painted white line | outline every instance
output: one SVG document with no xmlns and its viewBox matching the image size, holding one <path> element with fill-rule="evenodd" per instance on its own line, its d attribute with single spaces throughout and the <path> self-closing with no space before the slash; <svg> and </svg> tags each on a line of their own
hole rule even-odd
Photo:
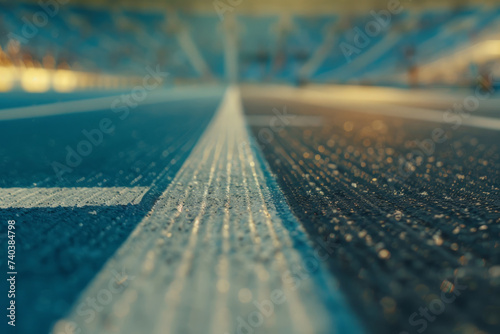
<svg viewBox="0 0 500 334">
<path fill-rule="evenodd" d="M 300 89 L 288 87 L 249 87 L 246 92 L 246 96 L 274 99 L 283 99 L 316 106 L 326 106 L 345 111 L 366 113 L 437 123 L 447 123 L 446 111 L 452 109 L 454 104 L 463 101 L 466 95 L 453 96 L 447 95 L 441 98 L 432 92 L 417 92 L 405 91 L 392 88 L 371 87 L 358 87 L 350 86 L 346 87 L 332 87 L 315 90 L 309 89 Z M 477 116 L 471 112 L 469 117 L 461 117 L 462 126 L 467 126 L 500 131 L 500 118 Z M 435 101 L 441 106 L 448 102 L 446 108 L 441 109 L 403 105 L 406 103 L 419 101 L 431 104 Z M 478 110 L 482 110 L 483 105 L 487 108 L 500 102 L 497 98 L 489 100 L 481 101 Z M 413 97 L 406 98 L 414 93 Z"/>
<path fill-rule="evenodd" d="M 7 120 L 42 117 L 66 114 L 97 111 L 102 110 L 110 110 L 112 104 L 117 98 L 120 99 L 122 95 L 105 97 L 45 104 L 34 106 L 20 107 L 4 109 L 0 109 L 0 121 Z M 140 105 L 144 105 L 183 100 L 190 100 L 222 96 L 224 89 L 222 86 L 201 87 L 187 88 L 159 89 L 150 93 L 145 100 L 140 102 Z"/>
<path fill-rule="evenodd" d="M 152 209 L 82 294 L 67 318 L 58 322 L 52 332 L 58 334 L 71 323 L 79 333 L 117 333 L 126 334 L 149 333 L 204 333 L 211 334 L 238 333 L 241 326 L 247 327 L 247 333 L 259 331 L 278 334 L 339 333 L 346 329 L 353 334 L 363 333 L 338 289 L 325 283 L 326 271 L 322 265 L 296 288 L 282 278 L 304 264 L 306 252 L 314 253 L 303 227 L 293 218 L 293 213 L 278 211 L 276 205 L 286 202 L 281 193 L 272 192 L 270 185 L 257 154 L 250 146 L 250 138 L 243 114 L 238 89 L 230 88 L 213 120 L 174 179 Z M 245 323 L 258 309 L 255 303 L 262 303 L 281 291 L 286 297 L 286 301 L 273 306 L 272 314 L 255 328 L 240 324 L 242 318 Z M 104 292 L 110 297 L 100 304 L 98 313 L 88 305 L 88 301 L 102 298 Z M 127 274 L 118 285 L 112 271 L 117 268 Z M 89 319 L 86 311 L 96 315 Z M 297 249 L 297 243 L 305 246 Z"/>
<path fill-rule="evenodd" d="M 0 188 L 0 208 L 4 209 L 11 208 L 38 208 L 49 207 L 53 208 L 58 207 L 108 206 L 125 205 L 131 204 L 134 205 L 138 204 L 149 189 L 148 187 L 111 187 L 103 188 L 99 187 L 87 188 L 83 187 L 77 188 L 63 188 L 59 187 L 45 188 L 36 187 L 34 188 Z"/>
<path fill-rule="evenodd" d="M 437 123 L 445 123 L 450 124 L 449 118 L 452 114 L 450 113 L 447 117 L 444 111 L 426 108 L 422 108 L 396 105 L 392 104 L 374 104 L 360 103 L 356 105 L 341 103 L 330 104 L 330 105 L 352 111 L 392 117 L 397 117 L 406 119 Z M 500 118 L 494 118 L 470 115 L 469 117 L 460 117 L 461 126 L 465 126 L 500 131 Z"/>
<path fill-rule="evenodd" d="M 260 115 L 250 115 L 246 116 L 246 120 L 248 125 L 253 126 L 266 127 L 275 128 L 284 126 L 285 127 L 320 127 L 323 123 L 323 118 L 319 116 L 310 116 L 296 115 L 288 114 L 287 117 L 287 123 L 283 124 L 278 120 L 276 116 Z"/>
</svg>

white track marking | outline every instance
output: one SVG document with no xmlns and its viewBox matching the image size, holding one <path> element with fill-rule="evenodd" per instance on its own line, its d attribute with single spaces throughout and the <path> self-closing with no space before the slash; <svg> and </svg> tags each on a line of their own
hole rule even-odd
<svg viewBox="0 0 500 334">
<path fill-rule="evenodd" d="M 149 189 L 148 187 L 109 187 L 105 188 L 99 187 L 87 188 L 83 187 L 67 188 L 56 187 L 48 188 L 34 187 L 36 188 L 0 188 L 0 208 L 4 209 L 11 208 L 23 208 L 28 209 L 33 208 L 54 207 L 72 207 L 95 206 L 107 206 L 126 205 L 130 204 L 134 205 L 138 204 Z"/>
<path fill-rule="evenodd" d="M 318 127 L 322 125 L 323 121 L 322 117 L 318 116 L 312 116 L 294 115 L 290 114 L 286 116 L 286 125 L 275 116 L 259 115 L 252 115 L 246 116 L 246 118 L 248 125 L 253 126 L 268 127 L 272 129 L 283 126 L 288 127 Z"/>
<path fill-rule="evenodd" d="M 90 112 L 102 110 L 111 110 L 111 105 L 116 99 L 120 99 L 121 95 L 104 97 L 53 103 L 31 106 L 20 107 L 4 109 L 0 109 L 0 121 L 18 119 L 41 117 L 68 114 L 75 113 Z M 192 101 L 197 99 L 221 96 L 223 92 L 223 88 L 217 86 L 205 87 L 186 88 L 160 89 L 150 92 L 146 99 L 140 102 L 139 105 L 144 105 L 183 100 L 188 100 Z"/>
<path fill-rule="evenodd" d="M 251 313 L 258 310 L 251 300 L 259 302 L 269 299 L 273 290 L 282 289 L 288 300 L 283 304 L 274 306 L 274 312 L 254 331 L 264 333 L 339 333 L 342 328 L 348 328 L 350 333 L 362 333 L 357 321 L 352 315 L 340 292 L 328 284 L 323 266 L 309 277 L 302 280 L 299 288 L 293 289 L 282 280 L 283 274 L 301 267 L 307 252 L 312 255 L 312 246 L 303 229 L 290 212 L 279 214 L 275 204 L 286 201 L 269 188 L 271 180 L 267 179 L 256 155 L 249 145 L 250 138 L 242 112 L 238 88 L 229 88 L 223 101 L 213 120 L 174 179 L 152 209 L 82 294 L 67 318 L 56 323 L 53 333 L 58 334 L 71 322 L 75 325 L 77 333 L 117 333 L 126 334 L 149 333 L 211 333 L 215 334 L 236 333 L 240 317 L 246 321 Z M 130 278 L 125 286 L 90 320 L 82 312 L 88 298 L 94 299 L 114 281 L 113 268 L 125 271 Z M 295 241 L 308 245 L 299 251 L 294 247 Z M 281 217 L 287 217 L 287 227 Z M 325 297 L 330 306 L 326 306 Z"/>
<path fill-rule="evenodd" d="M 445 116 L 445 112 L 452 109 L 455 103 L 462 103 L 467 96 L 474 96 L 473 92 L 469 95 L 464 94 L 456 95 L 447 94 L 441 98 L 432 92 L 422 91 L 410 91 L 400 90 L 393 88 L 343 86 L 318 89 L 300 89 L 278 86 L 280 87 L 248 87 L 245 92 L 245 96 L 275 99 L 281 99 L 318 106 L 326 106 L 351 112 L 358 112 L 430 122 L 441 123 L 446 123 L 451 115 Z M 492 130 L 500 130 L 500 118 L 477 116 L 470 112 L 470 116 L 461 118 L 461 125 Z M 480 101 L 478 110 L 486 109 L 487 110 L 500 102 L 498 98 L 493 98 L 488 100 Z M 418 103 L 418 102 L 431 104 L 436 103 L 441 109 L 409 106 L 408 103 Z"/>
</svg>

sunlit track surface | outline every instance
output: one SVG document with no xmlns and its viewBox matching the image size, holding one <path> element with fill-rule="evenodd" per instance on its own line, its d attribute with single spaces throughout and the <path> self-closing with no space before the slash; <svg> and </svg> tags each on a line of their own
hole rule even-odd
<svg viewBox="0 0 500 334">
<path fill-rule="evenodd" d="M 245 112 L 253 118 L 267 116 L 271 119 L 285 107 L 289 117 L 281 118 L 285 123 L 275 120 L 266 126 L 257 123 L 252 129 L 293 212 L 314 240 L 315 236 L 335 243 L 335 252 L 328 262 L 332 271 L 340 281 L 340 287 L 372 333 L 397 333 L 401 331 L 433 333 L 494 333 L 499 328 L 500 300 L 500 192 L 500 157 L 499 152 L 500 132 L 463 126 L 453 130 L 452 125 L 403 119 L 369 113 L 346 111 L 342 108 L 323 107 L 277 98 L 244 100 Z M 435 128 L 443 128 L 449 139 L 436 144 L 432 153 L 415 153 L 419 148 L 417 143 L 431 138 Z M 322 118 L 322 123 L 307 127 L 295 125 L 293 115 Z M 398 172 L 403 158 L 410 162 L 413 151 L 415 166 L 403 174 Z M 420 314 L 420 308 L 429 308 L 431 304 L 440 314 L 428 313 L 429 320 Z M 444 291 L 447 302 L 455 295 L 453 302 L 442 303 L 446 307 L 442 311 L 438 305 Z"/>
<path fill-rule="evenodd" d="M 0 147 L 0 219 L 5 232 L 7 219 L 17 220 L 16 240 L 18 261 L 18 291 L 16 297 L 19 318 L 31 321 L 19 321 L 14 333 L 47 333 L 53 323 L 70 309 L 78 295 L 148 212 L 176 174 L 210 121 L 220 101 L 222 94 L 202 99 L 151 104 L 136 107 L 124 121 L 105 104 L 98 111 L 4 121 L 0 121 L 0 140 L 6 144 Z M 95 129 L 103 118 L 111 119 L 115 128 L 111 134 L 104 134 L 101 144 L 94 146 L 92 153 L 82 159 L 81 164 L 73 168 L 72 172 L 62 175 L 62 181 L 57 177 L 51 165 L 53 161 L 65 162 L 67 145 L 75 149 L 80 141 L 86 139 L 81 131 Z M 0 258 L 3 269 L 7 257 Z M 6 245 L 5 233 L 0 244 Z M 8 289 L 3 279 L 0 287 Z M 76 101 L 81 105 L 86 101 Z"/>
<path fill-rule="evenodd" d="M 215 118 L 182 168 L 146 218 L 140 224 L 121 248 L 110 260 L 77 303 L 72 313 L 56 325 L 53 333 L 59 333 L 71 323 L 83 333 L 232 333 L 362 333 L 361 327 L 350 311 L 331 278 L 326 275 L 321 265 L 300 280 L 300 285 L 287 284 L 283 277 L 300 269 L 307 257 L 313 254 L 310 242 L 287 208 L 264 163 L 252 149 L 242 115 L 238 90 L 230 88 Z M 127 286 L 91 320 L 77 308 L 88 298 L 98 295 L 113 279 L 113 267 L 128 273 L 122 282 Z M 275 305 L 270 314 L 260 320 L 251 318 L 257 309 L 255 304 L 269 300 L 275 290 L 283 291 L 287 301 Z"/>
</svg>

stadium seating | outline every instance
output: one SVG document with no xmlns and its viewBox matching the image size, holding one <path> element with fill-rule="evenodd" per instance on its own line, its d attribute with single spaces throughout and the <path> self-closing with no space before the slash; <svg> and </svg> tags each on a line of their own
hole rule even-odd
<svg viewBox="0 0 500 334">
<path fill-rule="evenodd" d="M 234 29 L 237 35 L 238 80 L 245 82 L 278 82 L 291 83 L 310 82 L 333 83 L 400 84 L 405 82 L 402 78 L 414 68 L 473 44 L 476 37 L 490 30 L 500 17 L 500 8 L 456 8 L 456 12 L 431 10 L 393 15 L 388 26 L 372 36 L 368 36 L 368 44 L 347 57 L 342 45 L 352 45 L 357 29 L 363 30 L 374 17 L 372 13 L 346 17 L 305 15 L 289 17 L 278 15 L 256 16 L 237 13 Z M 196 13 L 136 12 L 118 9 L 112 10 L 82 8 L 68 5 L 60 9 L 65 14 L 52 17 L 41 27 L 34 26 L 31 19 L 41 8 L 36 5 L 17 5 L 1 4 L 0 25 L 0 66 L 63 68 L 87 72 L 115 75 L 142 76 L 147 65 L 157 64 L 171 74 L 171 82 L 216 80 L 223 81 L 227 79 L 226 48 L 225 36 L 228 25 L 215 13 Z M 27 40 L 22 37 L 33 27 L 36 31 Z M 12 44 L 19 41 L 19 52 L 12 52 Z"/>
</svg>

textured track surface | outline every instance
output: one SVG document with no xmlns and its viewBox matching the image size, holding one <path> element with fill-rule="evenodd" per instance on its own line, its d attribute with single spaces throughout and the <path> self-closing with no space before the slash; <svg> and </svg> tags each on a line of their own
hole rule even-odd
<svg viewBox="0 0 500 334">
<path fill-rule="evenodd" d="M 48 333 L 57 320 L 53 334 L 135 333 L 320 333 L 447 333 L 468 334 L 497 333 L 500 310 L 500 177 L 500 132 L 492 108 L 495 100 L 488 100 L 487 117 L 464 116 L 463 123 L 448 122 L 438 110 L 424 109 L 418 114 L 404 103 L 405 96 L 394 95 L 400 102 L 361 101 L 337 96 L 340 106 L 313 97 L 314 106 L 292 96 L 279 101 L 280 92 L 266 88 L 267 95 L 245 101 L 245 118 L 237 89 L 231 88 L 224 96 L 215 90 L 177 95 L 174 100 L 157 92 L 149 103 L 136 107 L 124 121 L 108 109 L 113 98 L 92 99 L 87 112 L 81 102 L 73 109 L 70 95 L 65 103 L 36 107 L 10 108 L 6 118 L 0 113 L 0 141 L 7 144 L 0 147 L 0 219 L 3 232 L 8 219 L 16 219 L 18 325 L 13 333 Z M 103 118 L 111 118 L 115 127 L 92 152 L 60 180 L 50 166 L 53 161 L 65 162 L 67 144 L 74 149 L 83 138 L 82 130 L 95 129 Z M 444 141 L 430 145 L 437 129 L 443 129 Z M 52 116 L 32 118 L 33 113 L 42 111 Z M 0 237 L 0 245 L 7 244 L 4 232 Z M 2 279 L 0 291 L 9 290 Z M 422 108 L 432 108 L 430 99 Z M 0 258 L 3 269 L 7 257 Z"/>
<path fill-rule="evenodd" d="M 453 124 L 442 124 L 382 116 L 371 113 L 351 112 L 341 108 L 327 108 L 281 100 L 252 100 L 245 102 L 245 110 L 251 118 L 267 116 L 271 119 L 287 105 L 288 116 L 266 126 L 256 123 L 252 129 L 293 212 L 313 239 L 333 240 L 335 252 L 329 260 L 330 268 L 340 281 L 341 290 L 346 293 L 352 305 L 373 333 L 397 333 L 401 331 L 435 333 L 494 333 L 499 327 L 500 301 L 500 204 L 499 199 L 500 171 L 500 132 L 466 127 L 451 128 Z M 435 144 L 432 152 L 419 146 L 424 140 L 430 139 L 435 128 L 442 128 L 448 137 L 444 142 Z M 322 121 L 316 126 L 297 126 L 290 115 L 320 117 Z M 442 291 L 462 293 L 442 311 L 438 306 Z M 409 321 L 410 316 L 421 309 L 431 306 L 442 312 L 427 319 L 419 314 Z"/>
<path fill-rule="evenodd" d="M 61 332 L 68 326 L 74 325 L 84 333 L 197 333 L 358 333 L 362 332 L 331 278 L 326 275 L 319 260 L 311 271 L 304 270 L 306 258 L 312 259 L 313 251 L 306 235 L 284 204 L 284 200 L 266 170 L 266 165 L 252 150 L 241 110 L 238 90 L 230 89 L 216 117 L 175 178 L 148 215 L 141 223 L 82 296 L 70 316 L 56 325 L 55 332 Z M 127 272 L 121 283 L 124 287 L 94 318 L 79 307 L 89 298 L 97 296 L 115 280 L 115 270 Z M 256 316 L 257 304 L 264 305 L 280 290 L 286 300 L 267 308 L 269 312 L 265 318 Z"/>
<path fill-rule="evenodd" d="M 2 231 L 6 230 L 7 219 L 15 219 L 17 223 L 16 237 L 18 291 L 16 298 L 19 321 L 14 333 L 47 333 L 54 322 L 68 312 L 79 294 L 147 213 L 175 175 L 211 119 L 220 101 L 220 95 L 200 100 L 159 103 L 140 106 L 130 112 L 129 118 L 122 120 L 105 105 L 100 111 L 4 121 L 0 121 L 0 141 L 7 144 L 0 147 L 0 218 Z M 111 119 L 115 128 L 113 133 L 104 135 L 102 142 L 71 172 L 63 175 L 63 181 L 57 178 L 51 166 L 52 161 L 65 162 L 67 144 L 75 149 L 79 142 L 86 139 L 80 131 L 95 129 L 103 118 Z M 0 244 L 7 245 L 6 233 L 2 232 Z M 7 257 L 0 257 L 1 268 L 5 268 Z M 7 291 L 6 281 L 2 279 L 0 289 Z"/>
</svg>

